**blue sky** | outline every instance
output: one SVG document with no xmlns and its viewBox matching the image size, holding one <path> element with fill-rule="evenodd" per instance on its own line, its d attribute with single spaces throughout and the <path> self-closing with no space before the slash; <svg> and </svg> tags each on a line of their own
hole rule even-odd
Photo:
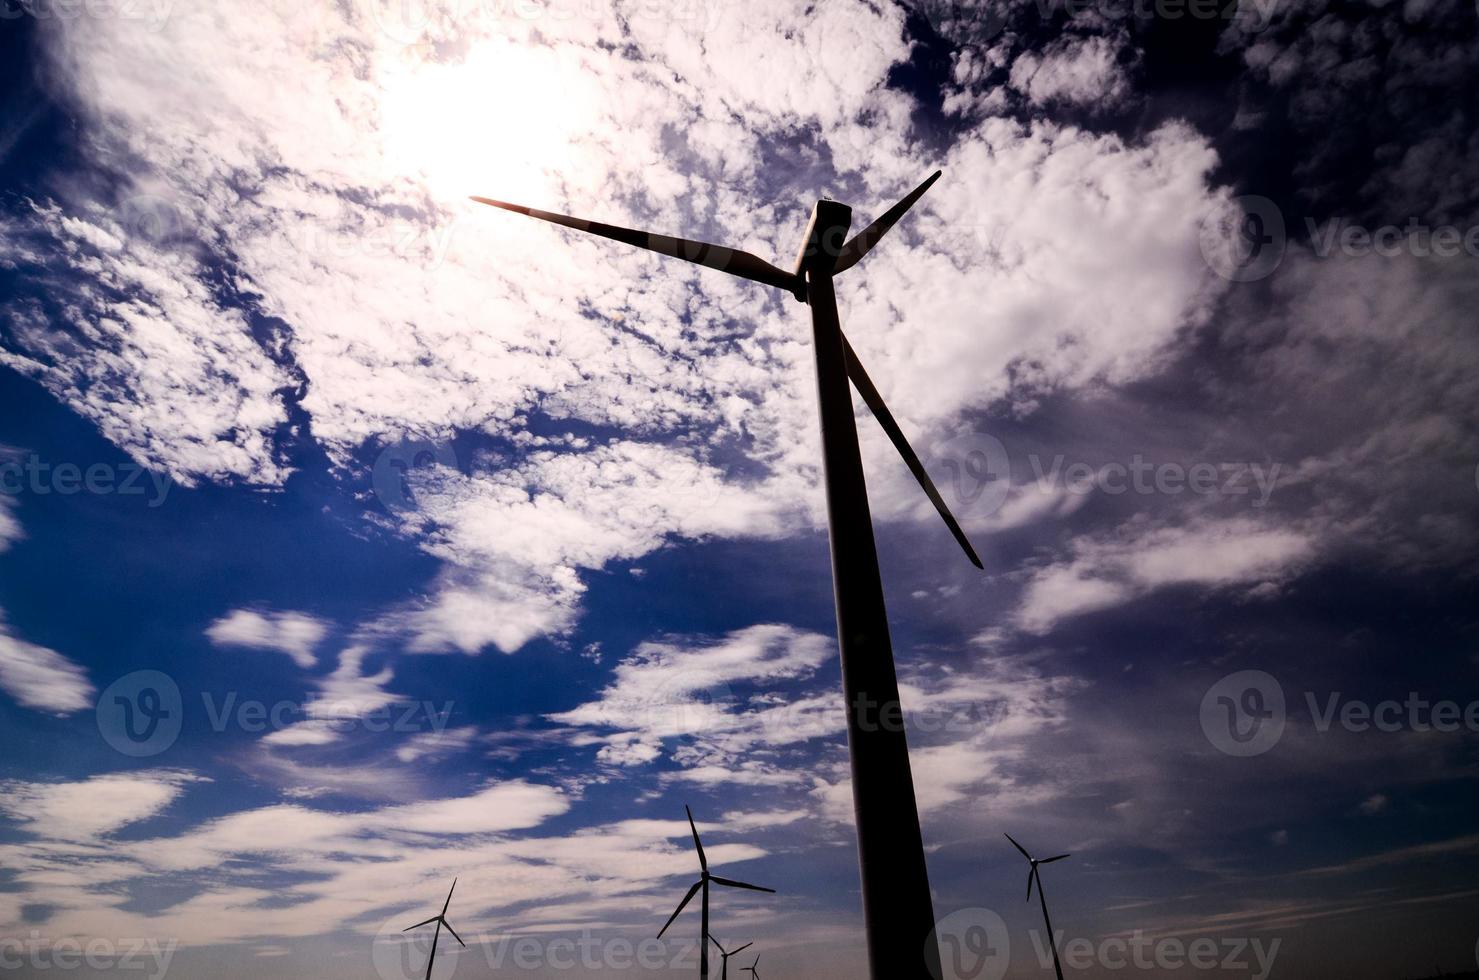
<svg viewBox="0 0 1479 980">
<path fill-rule="evenodd" d="M 1057 927 L 1084 952 L 1074 976 L 1124 976 L 1114 945 L 1142 936 L 1166 974 L 1380 978 L 1475 967 L 1476 550 L 1479 507 L 1474 271 L 1479 253 L 1472 4 L 1277 2 L 1184 17 L 1164 4 L 785 3 L 605 2 L 183 6 L 160 0 L 87 8 L 30 4 L 0 22 L 0 745 L 0 966 L 22 977 L 92 941 L 104 973 L 132 949 L 173 976 L 413 976 L 425 948 L 390 935 L 431 913 L 459 875 L 451 919 L 472 948 L 438 961 L 446 975 L 560 976 L 560 942 L 595 941 L 603 975 L 688 973 L 696 916 L 645 966 L 614 962 L 659 928 L 695 871 L 682 806 L 694 807 L 716 866 L 779 894 L 718 896 L 714 932 L 727 944 L 755 941 L 772 977 L 855 977 L 864 963 L 807 321 L 789 296 L 467 203 L 478 194 L 742 247 L 787 265 L 817 197 L 849 201 L 859 228 L 939 166 L 946 176 L 838 290 L 846 332 L 985 559 L 972 569 L 862 405 L 859 417 L 938 917 L 947 934 L 984 924 L 1013 975 L 1039 972 L 1040 923 L 1004 831 L 1042 852 L 1074 852 L 1046 878 Z M 1219 952 L 1216 968 L 1165 959 L 1197 941 Z M 510 936 L 533 942 L 530 964 L 510 968 Z"/>
</svg>

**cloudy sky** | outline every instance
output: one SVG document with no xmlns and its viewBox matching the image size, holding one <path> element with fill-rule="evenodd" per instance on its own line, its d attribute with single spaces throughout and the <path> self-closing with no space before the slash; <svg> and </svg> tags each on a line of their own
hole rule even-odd
<svg viewBox="0 0 1479 980">
<path fill-rule="evenodd" d="M 622 947 L 654 935 L 696 871 L 682 806 L 693 806 L 716 867 L 779 893 L 716 895 L 714 935 L 761 950 L 769 978 L 855 978 L 864 964 L 807 320 L 789 295 L 468 203 L 474 193 L 741 247 L 788 267 L 818 197 L 850 202 L 859 228 L 938 167 L 945 177 L 838 288 L 849 338 L 976 544 L 987 570 L 968 565 L 872 419 L 858 409 L 938 918 L 989 927 L 1001 969 L 1040 974 L 1041 924 L 1005 831 L 1039 852 L 1074 852 L 1047 877 L 1057 928 L 1092 951 L 1075 976 L 1126 976 L 1103 953 L 1127 937 L 1217 948 L 1216 966 L 1163 964 L 1166 974 L 1380 978 L 1476 967 L 1479 769 L 1479 330 L 1479 11 L 1467 0 L 1250 0 L 1242 5 L 1171 0 L 819 0 L 343 0 L 333 3 L 3 0 L 0 44 L 0 968 L 24 977 L 77 947 L 104 969 L 222 977 L 417 977 L 426 949 L 391 936 L 436 910 L 457 875 L 451 920 L 470 948 L 437 961 L 445 976 L 563 976 L 560 940 L 597 942 L 595 975 L 694 973 L 695 915 L 643 966 L 623 966 Z M 511 938 L 534 937 L 516 968 Z"/>
</svg>

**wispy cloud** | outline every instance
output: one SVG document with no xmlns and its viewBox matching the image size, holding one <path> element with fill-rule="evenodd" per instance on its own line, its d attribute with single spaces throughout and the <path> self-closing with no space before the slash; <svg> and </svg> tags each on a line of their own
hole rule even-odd
<svg viewBox="0 0 1479 980">
<path fill-rule="evenodd" d="M 84 669 L 54 650 L 27 642 L 14 636 L 0 614 L 0 687 L 20 705 L 57 714 L 68 714 L 90 708 L 95 690 Z"/>
<path fill-rule="evenodd" d="M 314 649 L 328 631 L 328 623 L 305 613 L 261 611 L 252 609 L 238 609 L 212 623 L 206 630 L 207 637 L 217 646 L 240 647 L 286 653 L 301 669 L 311 669 L 316 663 Z"/>
</svg>

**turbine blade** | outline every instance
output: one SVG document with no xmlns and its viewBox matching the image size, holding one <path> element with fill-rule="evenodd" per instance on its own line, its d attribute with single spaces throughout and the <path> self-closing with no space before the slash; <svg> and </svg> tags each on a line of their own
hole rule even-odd
<svg viewBox="0 0 1479 980">
<path fill-rule="evenodd" d="M 1061 855 L 1055 856 L 1038 862 L 1040 865 L 1057 861 L 1070 857 L 1070 854 L 1063 854 Z"/>
<path fill-rule="evenodd" d="M 666 930 L 683 910 L 698 891 L 703 883 L 701 879 L 699 882 L 695 882 L 657 936 L 660 939 Z"/>
<path fill-rule="evenodd" d="M 974 566 L 984 570 L 983 564 L 964 532 L 944 501 L 917 455 L 902 432 L 878 391 L 864 369 L 856 353 L 844 335 L 843 341 L 848 373 L 858 391 L 904 460 L 906 464 Z"/>
<path fill-rule="evenodd" d="M 474 195 L 473 201 L 546 221 L 680 259 L 795 293 L 802 288 L 802 283 L 794 274 L 786 272 L 748 252 L 702 242 L 666 236 L 549 212 Z"/>
<path fill-rule="evenodd" d="M 446 901 L 444 902 L 444 906 L 442 914 L 445 915 L 449 906 L 452 895 L 455 890 L 457 879 L 454 877 L 454 881 L 449 891 Z"/>
<path fill-rule="evenodd" d="M 839 252 L 833 274 L 837 276 L 860 261 L 917 201 L 943 173 L 937 170 L 913 191 L 846 243 Z"/>
<path fill-rule="evenodd" d="M 776 890 L 769 888 L 763 887 L 717 876 L 710 875 L 710 880 L 714 883 L 731 887 L 753 890 L 774 894 Z"/>
<path fill-rule="evenodd" d="M 402 931 L 410 931 L 413 929 L 418 928 L 431 923 L 437 922 L 440 917 L 438 915 L 406 928 Z"/>
<path fill-rule="evenodd" d="M 730 955 L 733 955 L 748 948 L 753 945 L 753 941 L 741 946 L 731 951 L 730 950 Z"/>
<path fill-rule="evenodd" d="M 1035 865 L 1030 869 L 1028 878 L 1026 900 L 1030 902 L 1030 899 L 1032 895 L 1034 882 L 1037 872 L 1036 866 Z"/>
<path fill-rule="evenodd" d="M 1022 855 L 1030 861 L 1032 859 L 1030 854 L 1009 834 L 1004 834 L 1007 838 Z"/>
<path fill-rule="evenodd" d="M 708 867 L 704 850 L 701 843 L 690 809 L 685 804 L 685 809 L 692 833 L 694 843 L 698 854 L 702 869 L 707 872 Z"/>
<path fill-rule="evenodd" d="M 442 923 L 464 948 L 466 945 L 450 924 L 443 918 Z"/>
<path fill-rule="evenodd" d="M 729 954 L 725 952 L 723 947 L 716 938 L 715 938 L 710 934 L 708 938 L 720 951 L 726 958 Z"/>
</svg>

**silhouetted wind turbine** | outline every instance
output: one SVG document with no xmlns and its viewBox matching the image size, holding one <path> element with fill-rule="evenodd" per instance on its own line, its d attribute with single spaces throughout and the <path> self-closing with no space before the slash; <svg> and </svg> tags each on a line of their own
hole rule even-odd
<svg viewBox="0 0 1479 980">
<path fill-rule="evenodd" d="M 722 945 L 713 936 L 708 937 L 721 952 L 721 980 L 727 980 L 727 961 L 729 957 L 752 946 L 753 942 L 747 943 L 732 950 L 726 951 Z"/>
<path fill-rule="evenodd" d="M 742 972 L 751 972 L 753 980 L 759 980 L 758 967 L 758 963 L 761 955 L 757 953 L 754 963 L 749 967 L 742 968 Z"/>
<path fill-rule="evenodd" d="M 935 925 L 877 556 L 849 384 L 854 385 L 973 564 L 983 566 L 840 329 L 833 278 L 858 263 L 941 175 L 939 170 L 860 233 L 843 243 L 851 224 L 851 208 L 827 199 L 816 203 L 793 271 L 787 272 L 748 252 L 600 223 L 480 197 L 475 201 L 671 256 L 789 292 L 810 307 L 816 365 L 836 609 L 852 771 L 870 971 L 875 980 L 923 980 L 940 975 L 938 947 L 931 937 Z"/>
<path fill-rule="evenodd" d="M 457 881 L 454 877 L 454 882 L 449 892 L 441 913 L 422 922 L 406 928 L 403 933 L 429 924 L 436 923 L 436 930 L 434 934 L 432 948 L 427 967 L 426 978 L 430 980 L 437 949 L 440 930 L 444 925 L 463 947 L 466 945 L 460 938 L 445 917 Z"/>
<path fill-rule="evenodd" d="M 1048 911 L 1039 870 L 1040 865 L 1054 862 L 1067 858 L 1070 854 L 1063 854 L 1040 860 L 1036 859 L 1013 838 L 1008 834 L 1004 834 L 1007 838 L 1030 863 L 1026 900 L 1030 902 L 1034 881 L 1036 882 L 1049 943 L 1052 949 L 1057 980 L 1064 980 L 1052 926 Z"/>
<path fill-rule="evenodd" d="M 659 940 L 697 892 L 702 892 L 701 950 L 700 976 L 707 979 L 709 960 L 708 941 L 712 938 L 709 934 L 709 882 L 730 887 L 753 890 L 774 894 L 776 890 L 713 875 L 709 871 L 705 853 L 690 810 L 685 807 L 701 869 L 700 879 L 694 883 L 657 936 Z"/>
</svg>

